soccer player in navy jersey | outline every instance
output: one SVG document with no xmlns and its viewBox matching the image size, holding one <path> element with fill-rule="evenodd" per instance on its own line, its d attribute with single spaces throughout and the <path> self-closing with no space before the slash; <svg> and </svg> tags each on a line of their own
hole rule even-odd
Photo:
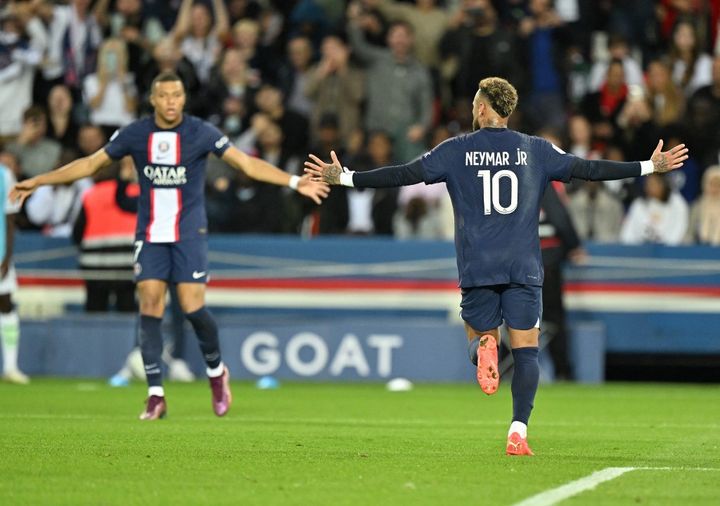
<svg viewBox="0 0 720 506">
<path fill-rule="evenodd" d="M 161 325 L 168 283 L 175 283 L 180 304 L 197 335 L 206 364 L 212 395 L 212 406 L 216 415 L 223 416 L 228 410 L 232 401 L 228 371 L 221 359 L 217 325 L 205 305 L 205 294 L 208 275 L 207 244 L 207 223 L 204 199 L 206 157 L 211 152 L 257 181 L 290 187 L 319 204 L 330 190 L 325 183 L 312 181 L 310 176 L 291 176 L 263 160 L 249 156 L 231 145 L 227 137 L 215 127 L 200 119 L 183 113 L 186 96 L 182 81 L 175 73 L 162 73 L 153 80 L 150 101 L 154 108 L 154 115 L 136 121 L 116 132 L 102 149 L 53 171 L 32 178 L 15 185 L 12 197 L 21 201 L 42 185 L 66 184 L 91 175 L 101 168 L 127 155 L 131 155 L 139 173 L 140 191 L 135 247 L 135 274 L 140 305 L 140 345 L 149 388 L 146 407 L 139 418 L 143 420 L 154 420 L 163 417 L 167 410 L 161 375 L 162 338 Z"/>
<path fill-rule="evenodd" d="M 481 81 L 473 103 L 473 132 L 449 139 L 414 161 L 403 165 L 384 167 L 365 172 L 353 172 L 343 166 L 333 150 L 329 164 L 312 154 L 305 164 L 305 171 L 318 180 L 333 185 L 374 188 L 445 182 L 453 205 L 455 221 L 455 242 L 462 300 L 461 315 L 465 322 L 471 360 L 476 366 L 478 382 L 485 393 L 494 394 L 499 382 L 497 359 L 498 328 L 503 322 L 507 325 L 515 366 L 512 383 L 513 413 L 506 448 L 507 455 L 533 455 L 527 443 L 527 426 L 539 381 L 538 342 L 542 306 L 541 293 L 543 274 L 538 232 L 540 202 L 549 180 L 569 181 L 573 178 L 589 180 L 611 180 L 669 171 L 682 166 L 688 151 L 682 144 L 663 153 L 661 140 L 649 160 L 641 162 L 588 161 L 566 153 L 548 141 L 508 129 L 506 124 L 517 103 L 517 92 L 509 81 L 492 76 Z"/>
</svg>

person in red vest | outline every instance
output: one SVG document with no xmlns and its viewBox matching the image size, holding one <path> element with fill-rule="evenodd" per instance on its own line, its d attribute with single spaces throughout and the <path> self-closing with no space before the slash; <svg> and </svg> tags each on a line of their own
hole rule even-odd
<svg viewBox="0 0 720 506">
<path fill-rule="evenodd" d="M 99 181 L 85 193 L 82 199 L 82 207 L 73 229 L 73 238 L 80 248 L 79 264 L 85 278 L 86 292 L 85 311 L 96 312 L 109 311 L 112 307 L 121 312 L 135 312 L 137 308 L 135 297 L 135 285 L 133 279 L 133 259 L 135 230 L 137 218 L 135 213 L 128 212 L 118 207 L 115 197 L 119 182 L 114 176 Z M 139 185 L 133 182 L 127 190 L 135 195 L 139 195 Z"/>
</svg>

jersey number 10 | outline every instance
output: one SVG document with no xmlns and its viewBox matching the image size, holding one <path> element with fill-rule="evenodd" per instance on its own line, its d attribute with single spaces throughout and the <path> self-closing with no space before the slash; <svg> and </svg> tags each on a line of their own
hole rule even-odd
<svg viewBox="0 0 720 506">
<path fill-rule="evenodd" d="M 490 215 L 492 210 L 491 207 L 499 214 L 509 214 L 513 212 L 517 209 L 518 201 L 518 180 L 516 174 L 509 170 L 501 170 L 492 175 L 489 170 L 479 170 L 477 176 L 482 180 L 483 188 L 483 202 L 485 215 Z M 500 201 L 500 183 L 503 178 L 508 178 L 510 185 L 510 201 L 508 206 L 503 206 Z"/>
</svg>

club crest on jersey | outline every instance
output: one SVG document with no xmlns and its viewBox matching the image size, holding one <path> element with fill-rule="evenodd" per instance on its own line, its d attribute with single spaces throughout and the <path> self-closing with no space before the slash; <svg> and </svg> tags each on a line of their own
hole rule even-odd
<svg viewBox="0 0 720 506">
<path fill-rule="evenodd" d="M 151 164 L 172 165 L 176 166 L 180 164 L 181 151 L 180 146 L 180 138 L 177 132 L 154 132 L 150 134 L 148 141 L 148 158 Z"/>
</svg>

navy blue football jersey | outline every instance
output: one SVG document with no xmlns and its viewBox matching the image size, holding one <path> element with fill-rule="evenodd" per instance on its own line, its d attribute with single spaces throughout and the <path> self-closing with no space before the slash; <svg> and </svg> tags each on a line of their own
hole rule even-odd
<svg viewBox="0 0 720 506">
<path fill-rule="evenodd" d="M 128 125 L 114 134 L 104 148 L 109 157 L 116 160 L 130 154 L 138 171 L 140 191 L 136 232 L 136 239 L 156 243 L 169 243 L 204 237 L 207 233 L 207 221 L 204 196 L 207 155 L 212 152 L 220 158 L 230 146 L 228 138 L 214 126 L 194 116 L 184 115 L 181 123 L 172 129 L 161 129 L 156 125 L 153 117 L 143 118 Z"/>
<path fill-rule="evenodd" d="M 455 221 L 455 240 L 460 287 L 473 287 L 512 283 L 542 286 L 543 272 L 538 232 L 540 203 L 549 180 L 570 181 L 572 163 L 577 158 L 564 152 L 546 140 L 503 128 L 483 128 L 472 133 L 458 136 L 444 142 L 421 158 L 426 184 L 446 182 L 453 206 Z"/>
</svg>

